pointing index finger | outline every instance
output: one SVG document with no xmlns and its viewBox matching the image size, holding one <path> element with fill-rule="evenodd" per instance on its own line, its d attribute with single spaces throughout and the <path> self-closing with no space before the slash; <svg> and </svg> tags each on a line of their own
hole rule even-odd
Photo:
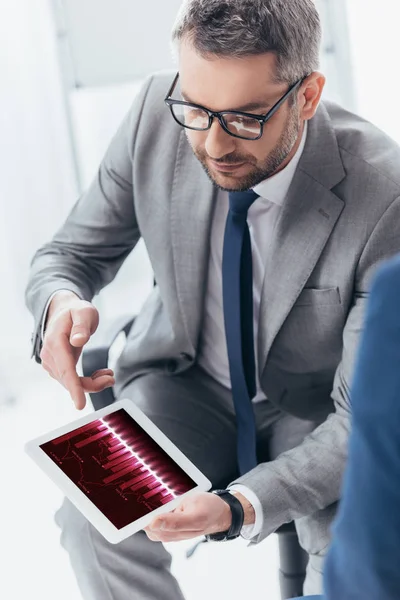
<svg viewBox="0 0 400 600">
<path fill-rule="evenodd" d="M 80 410 L 85 407 L 86 401 L 84 390 L 80 379 L 76 370 L 76 362 L 68 337 L 64 335 L 61 340 L 59 352 L 55 359 L 56 366 L 59 374 L 60 381 L 70 394 L 72 399 L 74 402 L 77 409 Z"/>
</svg>

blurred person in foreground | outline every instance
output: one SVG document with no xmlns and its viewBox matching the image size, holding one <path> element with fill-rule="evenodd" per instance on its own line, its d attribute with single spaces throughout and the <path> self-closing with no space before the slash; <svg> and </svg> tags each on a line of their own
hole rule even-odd
<svg viewBox="0 0 400 600">
<path fill-rule="evenodd" d="M 308 597 L 317 600 L 398 600 L 400 596 L 400 354 L 400 319 L 399 310 L 400 288 L 400 256 L 386 263 L 379 271 L 372 287 L 352 390 L 352 431 L 350 437 L 348 465 L 346 469 L 342 499 L 333 530 L 333 542 L 326 561 L 324 577 L 324 595 Z"/>
<path fill-rule="evenodd" d="M 312 0 L 188 0 L 183 3 L 173 34 L 180 72 L 150 76 L 111 143 L 92 185 L 76 204 L 63 227 L 35 256 L 26 298 L 35 319 L 34 356 L 67 389 L 79 410 L 85 405 L 85 393 L 113 385 L 117 398 L 128 397 L 210 478 L 214 487 L 230 492 L 200 494 L 187 503 L 185 531 L 142 531 L 116 546 L 109 545 L 66 500 L 56 516 L 84 598 L 175 600 L 183 596 L 170 570 L 170 556 L 159 540 L 183 539 L 203 534 L 218 540 L 243 536 L 256 545 L 285 523 L 295 520 L 300 542 L 309 555 L 305 592 L 321 593 L 322 571 L 346 462 L 351 409 L 349 389 L 371 277 L 381 260 L 400 252 L 400 152 L 397 145 L 373 125 L 333 103 L 320 100 L 326 79 L 318 70 L 321 33 L 319 17 Z M 105 370 L 81 379 L 75 369 L 83 348 L 98 326 L 99 314 L 90 301 L 113 277 L 141 237 L 145 241 L 157 284 L 133 326 L 115 372 Z"/>
</svg>

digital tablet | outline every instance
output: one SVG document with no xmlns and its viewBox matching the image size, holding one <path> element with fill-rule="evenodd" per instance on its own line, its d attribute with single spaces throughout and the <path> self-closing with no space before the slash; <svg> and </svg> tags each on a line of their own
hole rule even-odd
<svg viewBox="0 0 400 600">
<path fill-rule="evenodd" d="M 25 446 L 26 452 L 105 538 L 112 543 L 117 543 L 147 526 L 156 515 L 173 510 L 184 496 L 199 491 L 208 491 L 212 484 L 179 449 L 155 426 L 131 400 L 125 399 L 30 441 Z"/>
</svg>

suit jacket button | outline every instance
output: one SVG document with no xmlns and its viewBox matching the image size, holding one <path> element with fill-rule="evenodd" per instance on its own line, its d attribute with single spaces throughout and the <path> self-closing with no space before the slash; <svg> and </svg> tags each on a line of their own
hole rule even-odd
<svg viewBox="0 0 400 600">
<path fill-rule="evenodd" d="M 178 366 L 176 361 L 172 359 L 170 360 L 168 360 L 166 364 L 166 368 L 169 373 L 175 373 L 177 369 Z"/>
</svg>

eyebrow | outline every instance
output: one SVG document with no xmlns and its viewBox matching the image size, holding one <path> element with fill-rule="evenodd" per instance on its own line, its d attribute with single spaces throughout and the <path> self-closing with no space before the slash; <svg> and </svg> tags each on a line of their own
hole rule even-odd
<svg viewBox="0 0 400 600">
<path fill-rule="evenodd" d="M 257 114 L 262 114 L 264 108 L 265 109 L 268 110 L 272 105 L 265 102 L 253 102 L 243 105 L 240 107 L 229 109 L 225 109 L 234 112 L 241 112 L 262 111 Z M 188 95 L 181 91 L 181 95 L 184 99 L 186 101 L 192 104 L 198 104 L 199 106 L 203 106 L 195 102 L 188 97 Z"/>
</svg>

